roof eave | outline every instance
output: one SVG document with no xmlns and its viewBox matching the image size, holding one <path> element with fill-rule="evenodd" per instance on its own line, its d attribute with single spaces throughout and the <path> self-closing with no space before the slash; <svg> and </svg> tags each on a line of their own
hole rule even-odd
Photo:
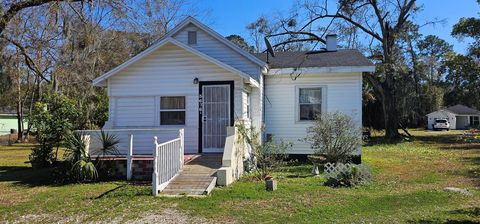
<svg viewBox="0 0 480 224">
<path fill-rule="evenodd" d="M 246 80 L 252 85 L 256 87 L 260 87 L 259 86 L 258 82 L 249 75 L 235 68 L 203 53 L 191 47 L 180 42 L 175 39 L 169 37 L 159 42 L 137 55 L 120 65 L 101 76 L 93 80 L 92 82 L 94 86 L 106 86 L 106 80 L 117 73 L 121 71 L 130 65 L 138 61 L 147 56 L 154 51 L 168 43 L 171 43 L 214 64 L 228 71 L 238 75 Z"/>
<path fill-rule="evenodd" d="M 297 68 L 277 68 L 269 69 L 268 73 L 265 74 L 268 75 L 274 75 L 289 74 L 293 73 L 300 72 L 304 74 L 308 74 L 329 73 L 343 73 L 366 72 L 374 72 L 375 70 L 375 66 L 373 65 L 366 65 L 364 66 L 344 66 L 322 67 L 307 67 L 301 68 L 303 67 Z"/>
</svg>

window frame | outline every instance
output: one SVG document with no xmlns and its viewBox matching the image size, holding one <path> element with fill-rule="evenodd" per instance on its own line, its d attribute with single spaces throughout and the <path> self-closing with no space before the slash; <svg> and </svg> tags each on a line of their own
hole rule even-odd
<svg viewBox="0 0 480 224">
<path fill-rule="evenodd" d="M 177 95 L 164 95 L 162 96 L 158 96 L 156 102 L 158 102 L 158 111 L 157 116 L 158 114 L 158 120 L 157 124 L 160 126 L 184 126 L 186 125 L 187 115 L 187 96 Z M 162 124 L 161 115 L 162 112 L 184 112 L 185 116 L 183 123 L 184 124 Z M 161 101 L 163 97 L 183 97 L 184 99 L 184 108 L 182 109 L 162 109 L 161 105 Z"/>
<path fill-rule="evenodd" d="M 480 125 L 480 116 L 472 116 L 472 124 L 470 125 Z"/>
<path fill-rule="evenodd" d="M 323 113 L 327 111 L 327 105 L 326 107 L 327 101 L 327 86 L 325 85 L 297 85 L 299 86 L 295 86 L 295 101 L 294 99 L 295 106 L 295 113 L 294 122 L 297 123 L 310 123 L 315 121 L 313 120 L 301 120 L 300 117 L 300 89 L 311 89 L 320 88 L 321 90 L 321 113 Z"/>
<path fill-rule="evenodd" d="M 187 31 L 187 41 L 188 45 L 197 45 L 198 43 L 198 32 L 195 30 L 191 30 Z M 194 34 L 194 42 L 189 42 L 191 41 L 190 36 L 190 34 Z"/>
</svg>

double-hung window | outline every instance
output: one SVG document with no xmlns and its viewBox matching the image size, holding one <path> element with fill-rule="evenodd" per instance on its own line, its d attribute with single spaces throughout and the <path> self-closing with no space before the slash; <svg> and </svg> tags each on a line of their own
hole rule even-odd
<svg viewBox="0 0 480 224">
<path fill-rule="evenodd" d="M 298 88 L 298 121 L 307 121 L 314 120 L 322 111 L 322 87 L 306 87 L 304 88 Z"/>
<path fill-rule="evenodd" d="M 160 97 L 160 125 L 184 125 L 185 123 L 185 112 L 186 114 L 185 105 L 185 96 L 162 96 L 164 97 Z"/>
</svg>

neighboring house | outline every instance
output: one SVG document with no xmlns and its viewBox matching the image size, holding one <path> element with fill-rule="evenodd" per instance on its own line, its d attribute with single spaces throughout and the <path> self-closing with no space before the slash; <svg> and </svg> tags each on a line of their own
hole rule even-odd
<svg viewBox="0 0 480 224">
<path fill-rule="evenodd" d="M 281 139 L 294 144 L 288 154 L 312 154 L 314 150 L 302 140 L 317 113 L 334 112 L 339 111 L 351 116 L 357 126 L 362 126 L 362 73 L 375 71 L 374 65 L 357 50 L 337 50 L 335 35 L 327 35 L 327 49 L 321 52 L 277 52 L 275 58 L 266 54 L 250 54 L 232 43 L 216 32 L 190 16 L 152 46 L 110 71 L 93 80 L 94 86 L 106 86 L 109 99 L 109 119 L 103 128 L 116 134 L 120 137 L 120 153 L 127 156 L 127 180 L 136 175 L 132 167 L 153 167 L 153 195 L 159 192 L 173 194 L 203 194 L 216 185 L 228 185 L 243 173 L 244 154 L 250 152 L 238 140 L 238 133 L 233 126 L 239 122 L 263 132 L 262 136 L 277 141 Z M 98 135 L 98 131 L 84 131 L 90 152 L 97 150 L 100 142 L 91 136 Z M 189 158 L 187 154 L 203 153 L 183 171 L 183 161 Z M 197 189 L 183 185 L 186 181 L 196 182 Z M 353 157 L 360 163 L 361 151 L 360 147 Z M 153 155 L 154 162 L 149 161 L 139 155 Z M 224 153 L 217 157 L 205 153 Z M 118 169 L 125 169 L 125 165 L 120 164 Z M 197 168 L 201 163 L 205 168 Z"/>
<path fill-rule="evenodd" d="M 480 126 L 480 111 L 463 105 L 456 105 L 447 108 L 432 112 L 426 115 L 428 121 L 427 128 L 431 130 L 436 119 L 447 119 L 450 123 L 450 129 L 466 129 L 473 126 Z"/>
<path fill-rule="evenodd" d="M 13 129 L 17 130 L 18 128 L 18 121 L 16 112 L 12 110 L 4 108 L 0 108 L 0 135 L 5 135 L 10 134 L 11 130 Z"/>
<path fill-rule="evenodd" d="M 374 72 L 374 65 L 357 50 L 336 49 L 336 35 L 327 36 L 327 52 L 278 52 L 275 57 L 259 54 L 253 55 L 243 50 L 192 17 L 188 17 L 160 40 L 144 51 L 117 67 L 92 81 L 95 86 L 104 86 L 108 87 L 109 105 L 109 119 L 104 128 L 109 129 L 148 128 L 185 128 L 185 153 L 200 153 L 223 152 L 227 126 L 233 126 L 235 121 L 245 121 L 259 129 L 265 124 L 265 135 L 292 142 L 293 147 L 289 154 L 309 154 L 313 152 L 309 145 L 300 141 L 306 134 L 306 128 L 311 126 L 315 113 L 340 111 L 351 116 L 358 126 L 362 126 L 362 72 Z M 300 74 L 295 80 L 291 77 Z"/>
</svg>

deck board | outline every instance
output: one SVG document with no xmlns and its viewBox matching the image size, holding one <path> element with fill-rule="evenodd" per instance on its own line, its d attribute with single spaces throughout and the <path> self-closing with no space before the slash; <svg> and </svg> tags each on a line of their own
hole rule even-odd
<svg viewBox="0 0 480 224">
<path fill-rule="evenodd" d="M 203 154 L 187 162 L 184 166 L 180 174 L 170 182 L 168 186 L 161 192 L 161 195 L 169 196 L 182 195 L 202 195 L 209 194 L 211 190 L 212 190 L 216 183 L 216 174 L 217 170 L 221 167 L 222 159 L 223 154 Z"/>
</svg>

